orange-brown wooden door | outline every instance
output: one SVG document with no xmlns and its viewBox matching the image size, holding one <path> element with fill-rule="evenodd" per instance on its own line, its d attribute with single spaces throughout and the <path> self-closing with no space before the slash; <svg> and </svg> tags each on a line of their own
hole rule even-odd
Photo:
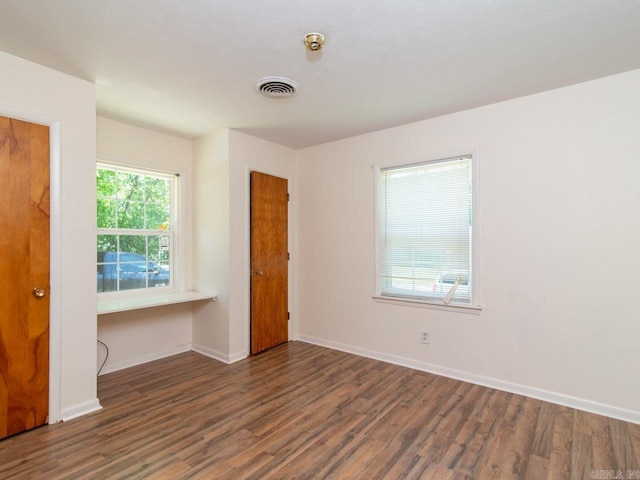
<svg viewBox="0 0 640 480">
<path fill-rule="evenodd" d="M 251 352 L 255 354 L 288 341 L 288 193 L 287 180 L 258 172 L 251 172 Z"/>
<path fill-rule="evenodd" d="M 49 150 L 49 131 L 47 127 L 0 116 L 0 280 L 2 284 L 0 291 L 0 439 L 45 424 L 48 415 L 49 379 Z"/>
</svg>

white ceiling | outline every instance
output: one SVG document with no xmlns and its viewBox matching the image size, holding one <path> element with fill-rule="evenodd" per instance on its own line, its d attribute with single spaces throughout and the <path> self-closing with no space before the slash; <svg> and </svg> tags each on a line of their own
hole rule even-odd
<svg viewBox="0 0 640 480">
<path fill-rule="evenodd" d="M 0 50 L 96 83 L 98 114 L 192 139 L 227 126 L 295 149 L 500 101 L 625 71 L 640 68 L 640 1 L 634 0 L 244 0 L 0 0 Z M 291 77 L 301 86 L 297 95 L 289 100 L 268 100 L 255 94 L 254 81 L 269 75 Z M 303 42 L 304 34 L 316 31 L 323 33 L 327 41 L 321 53 L 306 52 Z"/>
</svg>

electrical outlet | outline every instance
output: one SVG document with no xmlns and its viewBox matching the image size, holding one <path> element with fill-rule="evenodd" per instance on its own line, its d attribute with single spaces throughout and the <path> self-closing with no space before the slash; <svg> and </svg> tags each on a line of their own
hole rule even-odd
<svg viewBox="0 0 640 480">
<path fill-rule="evenodd" d="M 425 331 L 421 331 L 420 334 L 420 339 L 421 343 L 425 344 L 429 344 L 430 342 L 430 337 L 429 332 Z"/>
</svg>

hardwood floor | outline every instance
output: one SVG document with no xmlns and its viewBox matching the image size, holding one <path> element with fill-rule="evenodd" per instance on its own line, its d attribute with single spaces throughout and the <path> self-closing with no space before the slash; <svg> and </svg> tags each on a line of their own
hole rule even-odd
<svg viewBox="0 0 640 480">
<path fill-rule="evenodd" d="M 303 343 L 292 342 L 229 366 L 191 352 L 99 377 L 99 394 L 104 410 L 68 422 L 43 427 L 0 441 L 0 478 L 87 479 L 277 479 L 317 478 L 356 479 L 579 479 L 602 478 L 640 478 L 640 426 L 544 402 Z"/>
</svg>

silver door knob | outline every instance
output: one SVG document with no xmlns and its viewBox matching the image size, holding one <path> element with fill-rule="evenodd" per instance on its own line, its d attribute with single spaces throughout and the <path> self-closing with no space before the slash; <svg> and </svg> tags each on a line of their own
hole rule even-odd
<svg viewBox="0 0 640 480">
<path fill-rule="evenodd" d="M 38 287 L 37 287 L 33 289 L 33 295 L 38 298 L 41 298 L 45 296 L 45 289 Z"/>
</svg>

